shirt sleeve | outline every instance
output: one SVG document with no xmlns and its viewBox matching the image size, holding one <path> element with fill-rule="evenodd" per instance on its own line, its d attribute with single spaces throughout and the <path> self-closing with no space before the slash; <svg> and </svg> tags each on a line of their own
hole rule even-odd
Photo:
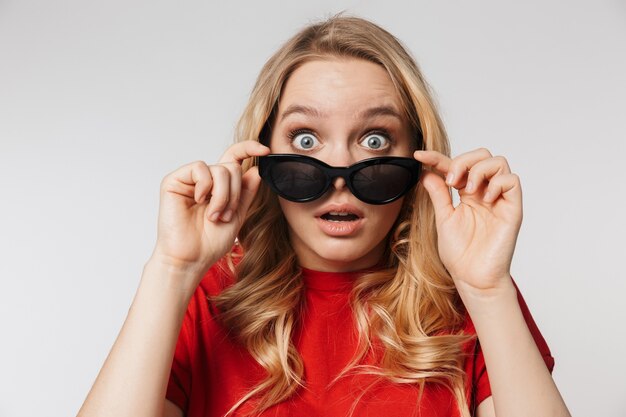
<svg viewBox="0 0 626 417">
<path fill-rule="evenodd" d="M 474 359 L 473 385 L 474 389 L 474 403 L 476 406 L 488 397 L 492 395 L 487 370 L 483 353 L 479 341 L 477 341 Z M 517 293 L 518 302 L 525 320 L 536 344 L 549 371 L 552 373 L 554 367 L 555 361 L 545 340 L 541 334 L 515 282 L 514 283 Z"/>
<path fill-rule="evenodd" d="M 186 414 L 186 410 L 188 409 L 189 395 L 191 388 L 191 370 L 192 356 L 195 346 L 194 341 L 195 337 L 194 330 L 195 314 L 194 314 L 196 299 L 195 295 L 191 299 L 186 312 L 176 344 L 173 360 L 166 392 L 166 398 L 173 402 Z"/>
</svg>

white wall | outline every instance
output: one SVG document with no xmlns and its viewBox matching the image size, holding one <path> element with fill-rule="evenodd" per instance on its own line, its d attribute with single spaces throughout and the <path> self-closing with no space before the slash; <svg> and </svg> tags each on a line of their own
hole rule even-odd
<svg viewBox="0 0 626 417">
<path fill-rule="evenodd" d="M 456 154 L 482 146 L 506 156 L 523 181 L 526 214 L 512 271 L 557 361 L 554 376 L 574 416 L 626 416 L 625 282 L 624 155 L 626 96 L 626 4 L 619 0 L 502 2 L 498 1 L 394 1 L 236 2 L 219 6 L 207 1 L 110 0 L 105 2 L 24 0 L 0 2 L 0 398 L 0 416 L 67 416 L 76 414 L 120 328 L 155 240 L 159 182 L 167 173 L 192 160 L 215 161 L 229 143 L 235 122 L 262 64 L 276 48 L 304 23 L 344 9 L 382 24 L 409 46 L 436 91 Z"/>
</svg>

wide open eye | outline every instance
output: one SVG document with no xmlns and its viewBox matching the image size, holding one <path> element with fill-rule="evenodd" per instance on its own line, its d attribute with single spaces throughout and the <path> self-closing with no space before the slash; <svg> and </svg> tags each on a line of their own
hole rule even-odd
<svg viewBox="0 0 626 417">
<path fill-rule="evenodd" d="M 292 139 L 292 144 L 296 149 L 303 150 L 309 150 L 319 145 L 319 140 L 310 132 L 302 132 L 300 133 L 296 133 L 291 135 Z"/>
<path fill-rule="evenodd" d="M 379 133 L 369 133 L 360 141 L 360 145 L 373 150 L 378 150 L 387 148 L 389 145 L 389 139 L 385 136 Z"/>
</svg>

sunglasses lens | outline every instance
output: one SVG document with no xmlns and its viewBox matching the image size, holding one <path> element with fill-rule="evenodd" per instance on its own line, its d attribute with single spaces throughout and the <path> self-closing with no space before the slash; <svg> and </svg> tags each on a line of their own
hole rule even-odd
<svg viewBox="0 0 626 417">
<path fill-rule="evenodd" d="M 402 194 L 410 183 L 411 179 L 411 172 L 406 168 L 402 166 L 391 164 L 379 164 L 366 167 L 357 171 L 352 178 L 353 188 L 359 193 L 361 197 L 371 201 L 382 202 L 395 198 Z"/>
<path fill-rule="evenodd" d="M 326 179 L 322 170 L 316 166 L 305 163 L 294 161 L 283 161 L 272 166 L 270 175 L 274 185 L 279 192 L 286 198 L 294 200 L 305 200 L 320 194 L 323 190 L 326 183 Z"/>
</svg>

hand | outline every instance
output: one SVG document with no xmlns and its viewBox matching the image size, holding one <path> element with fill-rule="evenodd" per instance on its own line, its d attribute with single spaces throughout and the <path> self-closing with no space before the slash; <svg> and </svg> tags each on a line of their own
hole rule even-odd
<svg viewBox="0 0 626 417">
<path fill-rule="evenodd" d="M 201 161 L 191 163 L 180 168 L 166 176 L 161 183 L 157 241 L 153 257 L 161 262 L 180 270 L 193 271 L 197 275 L 202 275 L 231 248 L 261 181 L 257 168 L 253 167 L 242 175 L 241 162 L 248 158 L 265 155 L 270 152 L 269 148 L 255 141 L 245 141 L 231 146 L 221 158 L 218 164 L 208 165 Z"/>
<path fill-rule="evenodd" d="M 453 159 L 435 151 L 416 151 L 413 157 L 425 165 L 434 168 L 434 171 L 423 171 L 422 183 L 428 192 L 434 206 L 438 236 L 438 249 L 442 261 L 454 280 L 459 293 L 466 291 L 484 293 L 492 290 L 511 286 L 510 266 L 522 218 L 522 196 L 519 178 L 511 172 L 506 159 L 502 157 L 494 157 L 485 149 L 479 149 L 461 155 Z M 460 204 L 454 208 L 449 186 L 459 190 Z"/>
</svg>

